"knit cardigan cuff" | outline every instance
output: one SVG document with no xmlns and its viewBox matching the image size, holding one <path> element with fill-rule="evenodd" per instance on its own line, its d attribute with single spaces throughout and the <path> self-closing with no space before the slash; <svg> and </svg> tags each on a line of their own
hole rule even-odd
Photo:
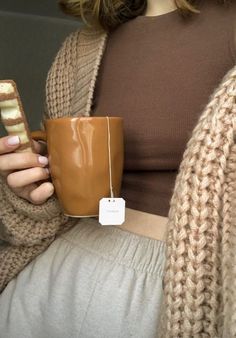
<svg viewBox="0 0 236 338">
<path fill-rule="evenodd" d="M 14 245 L 25 245 L 29 246 L 39 244 L 48 237 L 53 237 L 61 226 L 68 221 L 68 217 L 64 216 L 57 199 L 55 196 L 50 197 L 43 205 L 34 205 L 24 199 L 17 196 L 8 186 L 4 179 L 1 179 L 0 194 L 1 203 L 0 218 L 2 223 L 0 227 L 0 238 Z"/>
<path fill-rule="evenodd" d="M 24 215 L 36 220 L 49 220 L 53 217 L 57 215 L 62 211 L 59 204 L 57 199 L 54 195 L 47 200 L 46 202 L 41 205 L 35 205 L 22 198 L 18 197 L 8 186 L 4 181 L 3 186 L 3 187 L 5 198 L 5 203 L 7 202 L 8 203 L 13 207 L 16 212 L 19 212 Z"/>
</svg>

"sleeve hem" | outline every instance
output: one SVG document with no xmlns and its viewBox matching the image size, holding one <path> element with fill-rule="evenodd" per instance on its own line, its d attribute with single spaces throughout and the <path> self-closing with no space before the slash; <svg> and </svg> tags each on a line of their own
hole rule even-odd
<svg viewBox="0 0 236 338">
<path fill-rule="evenodd" d="M 13 209 L 21 214 L 26 216 L 32 219 L 39 220 L 48 220 L 56 216 L 61 213 L 62 213 L 62 210 L 57 199 L 55 195 L 51 196 L 46 202 L 41 205 L 35 205 L 26 200 L 22 198 L 17 196 L 8 186 L 6 182 L 2 182 L 3 186 L 2 187 L 5 199 L 5 203 L 9 203 L 13 208 Z"/>
</svg>

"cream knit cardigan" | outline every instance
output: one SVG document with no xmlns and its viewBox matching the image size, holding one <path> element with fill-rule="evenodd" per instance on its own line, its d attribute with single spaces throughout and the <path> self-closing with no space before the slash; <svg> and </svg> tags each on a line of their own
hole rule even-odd
<svg viewBox="0 0 236 338">
<path fill-rule="evenodd" d="M 168 227 L 167 256 L 164 283 L 163 309 L 161 319 L 160 338 L 210 337 L 214 338 L 221 337 L 229 338 L 236 337 L 236 147 L 234 136 L 236 125 L 236 67 L 227 73 L 218 87 L 211 96 L 195 127 L 187 144 L 179 170 L 170 204 Z M 41 206 L 33 205 L 15 195 L 8 187 L 3 178 L 1 178 L 0 193 L 1 206 L 0 215 L 3 225 L 0 232 L 0 237 L 6 242 L 0 251 L 0 289 L 3 290 L 7 283 L 23 269 L 33 258 L 46 249 L 59 234 L 80 221 L 63 216 L 56 197 L 52 196 Z M 45 118 L 53 118 L 65 116 L 88 116 L 90 112 L 97 73 L 107 41 L 107 33 L 103 31 L 94 31 L 84 27 L 82 30 L 72 33 L 65 41 L 57 55 L 49 72 L 46 87 L 46 109 Z"/>
</svg>

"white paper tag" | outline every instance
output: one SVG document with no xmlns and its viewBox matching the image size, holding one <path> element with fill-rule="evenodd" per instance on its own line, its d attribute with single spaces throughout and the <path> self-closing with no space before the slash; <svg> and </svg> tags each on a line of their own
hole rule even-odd
<svg viewBox="0 0 236 338">
<path fill-rule="evenodd" d="M 115 198 L 109 197 L 111 198 L 102 198 L 99 202 L 99 223 L 102 225 L 121 225 L 125 220 L 125 200 L 122 198 Z"/>
</svg>

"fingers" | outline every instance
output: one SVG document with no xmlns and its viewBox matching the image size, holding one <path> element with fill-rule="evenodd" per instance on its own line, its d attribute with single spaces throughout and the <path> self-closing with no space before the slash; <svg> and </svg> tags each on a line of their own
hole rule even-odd
<svg viewBox="0 0 236 338">
<path fill-rule="evenodd" d="M 3 154 L 11 152 L 18 148 L 20 144 L 20 140 L 18 136 L 8 136 L 0 138 L 0 155 Z"/>
<path fill-rule="evenodd" d="M 49 178 L 49 171 L 47 168 L 35 167 L 36 168 L 32 168 L 25 170 L 17 171 L 9 174 L 7 177 L 7 182 L 11 189 L 21 188 L 35 182 L 43 180 Z"/>
<path fill-rule="evenodd" d="M 28 198 L 29 201 L 34 204 L 39 205 L 44 203 L 54 192 L 54 188 L 53 184 L 49 182 L 44 182 L 46 183 L 43 183 L 35 189 L 30 192 Z"/>
<path fill-rule="evenodd" d="M 48 165 L 48 160 L 47 156 L 41 156 L 47 154 L 47 149 L 46 142 L 40 141 L 38 142 L 33 140 L 35 148 L 37 153 L 24 152 L 22 153 L 14 153 L 14 151 L 20 144 L 20 140 L 18 136 L 9 136 L 0 138 L 0 175 L 6 177 L 8 186 L 19 196 L 34 204 L 43 204 L 54 192 L 54 185 L 50 182 L 45 182 L 38 185 L 39 182 L 49 178 L 49 169 L 44 167 Z"/>
<path fill-rule="evenodd" d="M 18 148 L 20 144 L 20 140 L 19 136 L 15 135 L 17 136 L 8 136 L 0 138 L 0 155 L 3 154 L 12 152 Z M 34 148 L 35 146 L 36 153 L 44 155 L 47 154 L 47 146 L 46 142 L 42 141 L 37 141 L 33 140 Z"/>
<path fill-rule="evenodd" d="M 15 192 L 18 196 L 23 198 L 36 205 L 43 204 L 54 192 L 54 187 L 51 182 L 47 182 L 41 183 L 38 187 L 37 182 L 49 178 L 49 170 L 46 168 L 41 168 L 33 168 L 17 172 L 13 172 L 7 176 L 7 183 L 13 192 Z"/>
<path fill-rule="evenodd" d="M 38 186 L 36 185 L 38 184 L 33 183 L 23 188 L 14 188 L 12 189 L 14 193 L 18 196 L 29 201 L 31 203 L 37 205 L 43 204 L 54 192 L 54 187 L 52 183 L 48 182 L 45 182 Z"/>
<path fill-rule="evenodd" d="M 47 157 L 42 156 L 39 154 L 35 154 L 28 152 L 24 152 L 26 153 L 15 153 L 5 154 L 4 156 L 0 156 L 0 172 L 16 170 L 18 170 L 35 167 L 43 167 L 47 165 L 48 161 Z"/>
</svg>

